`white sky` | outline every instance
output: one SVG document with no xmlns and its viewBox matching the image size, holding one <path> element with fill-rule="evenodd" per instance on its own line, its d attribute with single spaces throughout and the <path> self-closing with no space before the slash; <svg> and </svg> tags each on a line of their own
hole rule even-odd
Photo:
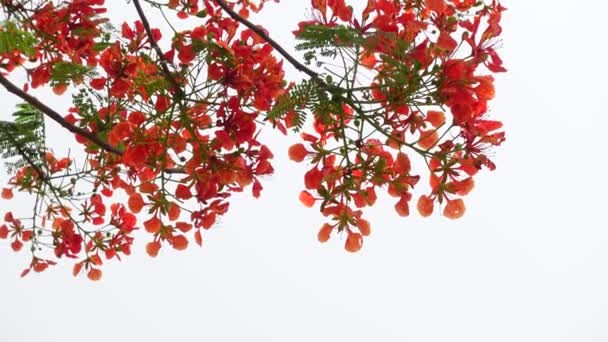
<svg viewBox="0 0 608 342">
<path fill-rule="evenodd" d="M 477 187 L 467 199 L 468 211 L 463 219 L 453 222 L 436 215 L 428 219 L 398 217 L 392 209 L 393 199 L 379 202 L 368 214 L 373 230 L 360 254 L 347 254 L 338 238 L 320 246 L 315 235 L 323 220 L 316 210 L 303 208 L 297 199 L 306 166 L 287 161 L 286 149 L 296 138 L 285 139 L 269 133 L 275 156 L 276 175 L 266 180 L 262 198 L 254 201 L 249 195 L 235 198 L 228 216 L 204 236 L 206 246 L 177 253 L 164 247 L 158 259 L 150 259 L 143 250 L 145 239 L 139 239 L 133 255 L 120 263 L 105 264 L 103 281 L 95 283 L 71 276 L 71 262 L 21 280 L 18 275 L 29 260 L 27 252 L 15 255 L 5 240 L 0 242 L 0 341 L 223 341 L 456 341 L 471 342 L 608 341 L 608 225 L 605 219 L 608 165 L 604 132 L 608 123 L 605 107 L 607 70 L 603 60 L 606 55 L 606 5 L 604 1 L 516 0 L 505 1 L 503 58 L 510 73 L 498 76 L 497 98 L 491 105 L 493 115 L 505 123 L 509 139 L 496 153 L 497 171 L 477 177 Z M 283 5 L 271 5 L 260 20 L 281 43 L 293 44 L 292 31 L 309 1 L 283 0 Z M 133 16 L 132 5 L 118 0 L 109 0 L 122 14 Z M 51 144 L 66 145 L 64 132 L 52 131 Z M 7 92 L 1 91 L 6 116 L 15 101 Z M 1 203 L 4 210 L 28 202 Z"/>
</svg>

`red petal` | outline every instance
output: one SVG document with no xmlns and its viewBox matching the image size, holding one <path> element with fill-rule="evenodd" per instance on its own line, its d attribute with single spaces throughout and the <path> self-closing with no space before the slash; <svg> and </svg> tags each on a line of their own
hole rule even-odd
<svg viewBox="0 0 608 342">
<path fill-rule="evenodd" d="M 194 234 L 195 242 L 200 246 L 202 246 L 202 236 L 200 230 L 197 230 Z"/>
<path fill-rule="evenodd" d="M 345 243 L 345 248 L 347 251 L 352 253 L 357 252 L 362 248 L 363 239 L 361 234 L 357 233 L 349 233 Z"/>
<path fill-rule="evenodd" d="M 448 201 L 448 202 L 445 208 L 444 207 L 443 215 L 450 219 L 456 219 L 461 218 L 464 214 L 466 210 L 464 203 L 462 199 L 455 199 L 457 200 L 452 200 Z"/>
<path fill-rule="evenodd" d="M 319 242 L 323 243 L 329 240 L 333 228 L 330 224 L 326 223 L 321 227 L 321 228 L 318 233 L 317 237 Z"/>
<path fill-rule="evenodd" d="M 98 281 L 100 280 L 102 276 L 102 272 L 100 269 L 92 268 L 91 268 L 87 274 L 87 276 L 90 280 L 94 281 Z"/>
<path fill-rule="evenodd" d="M 14 196 L 12 190 L 13 189 L 7 188 L 3 188 L 1 193 L 1 197 L 4 199 L 12 199 Z"/>
<path fill-rule="evenodd" d="M 149 242 L 146 246 L 146 253 L 151 257 L 156 257 L 161 247 L 161 246 L 160 242 L 156 241 L 152 241 L 154 242 Z"/>
<path fill-rule="evenodd" d="M 310 208 L 310 207 L 314 206 L 315 200 L 313 196 L 308 192 L 304 190 L 305 191 L 301 191 L 299 198 L 300 202 L 305 205 L 305 206 Z"/>
<path fill-rule="evenodd" d="M 174 237 L 173 238 L 172 243 L 174 248 L 177 250 L 185 250 L 188 246 L 188 241 L 186 237 L 182 235 L 178 235 Z"/>
</svg>

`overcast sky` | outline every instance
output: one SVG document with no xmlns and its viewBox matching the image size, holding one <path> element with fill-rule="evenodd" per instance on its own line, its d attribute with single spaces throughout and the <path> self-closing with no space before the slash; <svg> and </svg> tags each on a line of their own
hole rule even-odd
<svg viewBox="0 0 608 342">
<path fill-rule="evenodd" d="M 605 104 L 608 73 L 604 61 L 607 51 L 606 5 L 604 1 L 516 0 L 505 1 L 503 58 L 510 72 L 497 77 L 497 99 L 491 103 L 492 116 L 505 122 L 508 140 L 496 153 L 497 170 L 477 177 L 475 190 L 467 199 L 468 212 L 460 221 L 450 221 L 440 216 L 399 218 L 393 211 L 393 199 L 379 202 L 368 214 L 373 231 L 359 254 L 346 254 L 339 238 L 320 246 L 315 235 L 323 220 L 315 209 L 305 209 L 297 200 L 306 166 L 287 161 L 286 148 L 297 139 L 267 134 L 276 155 L 276 174 L 265 181 L 262 199 L 236 196 L 228 215 L 205 236 L 205 246 L 177 253 L 164 247 L 158 259 L 149 258 L 142 247 L 147 237 L 138 241 L 133 255 L 119 264 L 107 263 L 101 283 L 71 276 L 71 262 L 23 279 L 17 276 L 28 261 L 27 253 L 13 254 L 7 242 L 0 240 L 0 341 L 219 341 L 396 341 L 471 342 L 608 341 L 608 224 L 606 220 L 608 162 L 606 132 L 608 121 Z M 259 20 L 279 42 L 294 43 L 290 32 L 303 17 L 308 1 L 283 0 L 281 5 L 272 4 Z M 120 0 L 107 1 L 124 16 L 133 16 L 132 5 Z M 51 131 L 50 144 L 66 145 L 72 140 L 60 130 Z M 1 91 L 5 119 L 15 99 Z M 53 107 L 63 109 L 66 103 L 56 102 Z"/>
</svg>

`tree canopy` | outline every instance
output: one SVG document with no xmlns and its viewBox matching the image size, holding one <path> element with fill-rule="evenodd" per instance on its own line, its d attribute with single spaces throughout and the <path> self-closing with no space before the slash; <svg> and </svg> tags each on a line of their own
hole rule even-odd
<svg viewBox="0 0 608 342">
<path fill-rule="evenodd" d="M 61 259 L 74 259 L 74 276 L 84 270 L 90 280 L 100 280 L 102 263 L 129 255 L 134 238 L 147 239 L 146 252 L 154 258 L 164 246 L 185 250 L 191 241 L 202 246 L 204 230 L 212 228 L 218 217 L 228 212 L 232 193 L 246 191 L 259 198 L 264 177 L 273 173 L 273 151 L 287 152 L 290 160 L 307 164 L 300 199 L 304 206 L 318 208 L 325 221 L 317 232 L 321 243 L 335 236 L 343 236 L 346 251 L 358 252 L 372 229 L 362 210 L 375 204 L 379 191 L 395 198 L 394 209 L 399 216 L 408 216 L 412 204 L 424 218 L 438 212 L 453 220 L 465 214 L 464 197 L 475 187 L 473 178 L 481 169 L 496 169 L 490 158 L 493 148 L 506 140 L 501 123 L 488 116 L 488 103 L 495 95 L 493 74 L 506 71 L 496 50 L 500 43 L 502 6 L 498 1 L 454 0 L 368 0 L 359 14 L 344 0 L 312 0 L 308 18 L 293 25 L 297 54 L 290 54 L 254 17 L 267 6 L 290 6 L 265 0 L 133 0 L 125 2 L 138 18 L 133 22 L 115 22 L 104 7 L 104 0 L 0 0 L 0 85 L 24 102 L 0 123 L 0 150 L 10 179 L 0 194 L 8 201 L 17 191 L 32 195 L 33 205 L 20 212 L 5 212 L 0 229 L 0 239 L 7 239 L 13 251 L 29 250 L 32 256 L 22 275 L 43 271 Z M 51 120 L 72 133 L 85 158 L 55 154 L 45 134 L 45 122 Z M 287 148 L 266 146 L 258 134 L 264 124 L 285 134 L 298 133 L 302 141 Z M 63 114 L 52 108 L 52 98 L 38 98 L 31 94 L 42 87 L 51 87 L 56 96 L 71 96 L 72 107 Z M 291 82 L 283 69 L 288 62 L 305 77 Z M 27 81 L 21 86 L 10 79 L 23 74 Z M 154 18 L 170 29 L 160 30 L 150 11 L 156 11 Z M 178 20 L 189 29 L 177 30 L 173 24 Z"/>
</svg>

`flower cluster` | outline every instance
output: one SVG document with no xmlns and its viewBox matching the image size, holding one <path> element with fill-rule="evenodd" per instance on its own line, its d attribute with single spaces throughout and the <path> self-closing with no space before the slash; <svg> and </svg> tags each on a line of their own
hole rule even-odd
<svg viewBox="0 0 608 342">
<path fill-rule="evenodd" d="M 331 220 L 320 228 L 319 241 L 327 241 L 331 232 L 346 232 L 345 248 L 349 251 L 361 249 L 362 237 L 369 234 L 369 223 L 362 218 L 361 208 L 375 204 L 377 192 L 382 189 L 395 198 L 395 210 L 399 216 L 408 216 L 414 188 L 422 178 L 428 178 L 431 193 L 419 195 L 416 206 L 421 216 L 431 216 L 436 203 L 444 205 L 443 216 L 453 219 L 460 218 L 465 212 L 463 197 L 474 187 L 473 176 L 483 167 L 495 169 L 486 152 L 504 141 L 504 132 L 499 132 L 502 123 L 487 119 L 488 101 L 495 97 L 492 73 L 505 71 L 495 49 L 501 29 L 499 24 L 503 8 L 496 0 L 489 4 L 472 1 L 398 1 L 370 0 L 360 16 L 356 16 L 344 0 L 313 0 L 313 20 L 301 22 L 294 34 L 306 43 L 300 47 L 312 50 L 310 55 L 316 58 L 329 55 L 327 46 L 316 55 L 314 34 L 341 39 L 334 53 L 342 56 L 344 67 L 331 74 L 342 77 L 334 85 L 346 84 L 338 91 L 328 87 L 335 105 L 319 109 L 315 114 L 314 133 L 302 133 L 303 142 L 289 148 L 290 159 L 299 162 L 309 158 L 311 166 L 305 176 L 305 189 L 299 199 L 308 207 L 320 202 L 322 213 Z M 410 160 L 414 154 L 424 160 L 423 169 L 414 171 Z M 293 118 L 286 114 L 283 120 L 287 126 Z"/>
</svg>

